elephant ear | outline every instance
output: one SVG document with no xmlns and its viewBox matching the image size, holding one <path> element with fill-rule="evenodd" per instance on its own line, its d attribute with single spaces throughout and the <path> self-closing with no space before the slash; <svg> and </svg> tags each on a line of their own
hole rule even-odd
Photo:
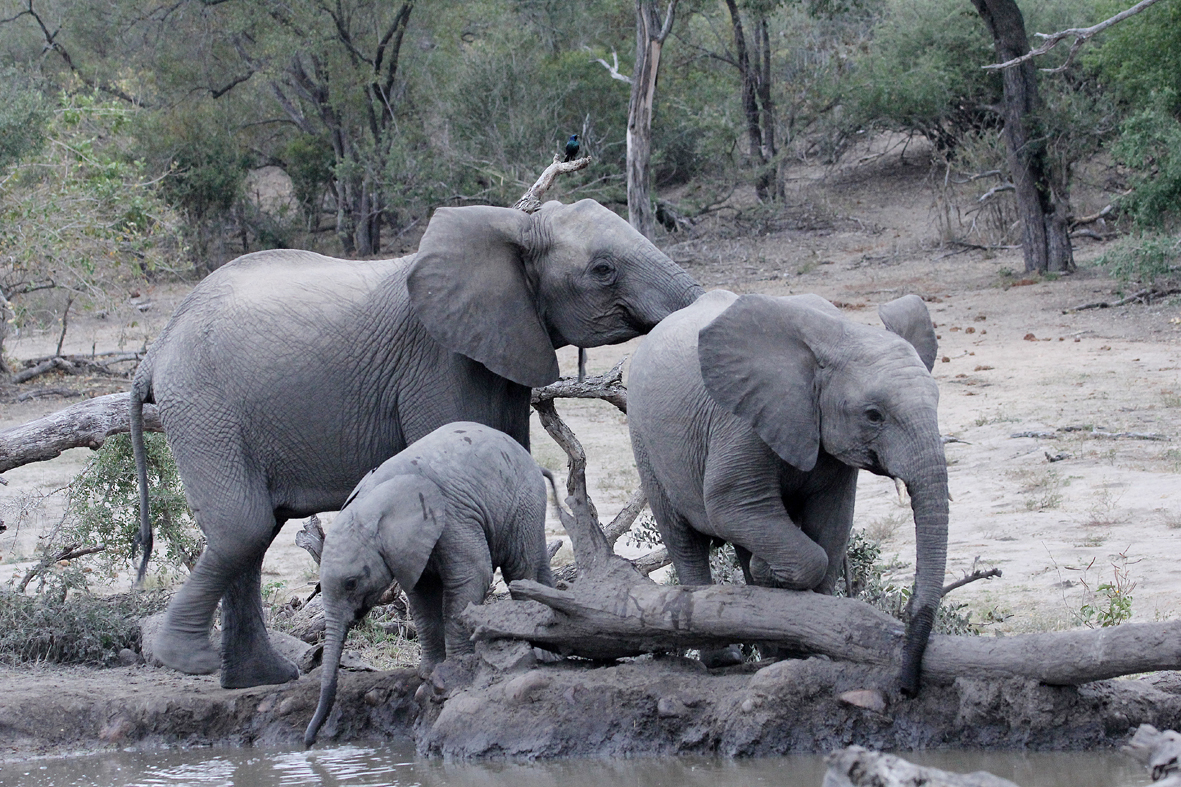
<svg viewBox="0 0 1181 787">
<path fill-rule="evenodd" d="M 539 315 L 523 263 L 529 241 L 531 218 L 522 211 L 488 206 L 437 208 L 423 237 L 407 283 L 413 310 L 430 335 L 446 348 L 477 361 L 498 375 L 529 387 L 541 387 L 559 378 L 558 362 L 551 341 Z"/>
<path fill-rule="evenodd" d="M 440 488 L 427 478 L 415 475 L 398 475 L 376 486 L 354 502 L 353 506 L 361 508 L 354 515 L 368 521 L 377 521 L 376 537 L 382 557 L 393 576 L 405 590 L 413 589 L 418 582 L 445 526 L 446 518 L 445 498 Z M 370 512 L 362 509 L 375 508 Z"/>
<path fill-rule="evenodd" d="M 796 299 L 744 294 L 699 332 L 698 356 L 705 387 L 716 402 L 747 423 L 785 461 L 804 472 L 814 468 L 820 447 L 819 372 L 821 365 L 816 353 L 825 343 L 838 341 L 843 331 L 840 319 Z"/>
<path fill-rule="evenodd" d="M 914 347 L 928 371 L 932 371 L 938 352 L 938 345 L 929 311 L 921 298 L 914 294 L 910 294 L 878 306 L 878 311 L 881 321 L 888 330 L 904 339 Z"/>
</svg>

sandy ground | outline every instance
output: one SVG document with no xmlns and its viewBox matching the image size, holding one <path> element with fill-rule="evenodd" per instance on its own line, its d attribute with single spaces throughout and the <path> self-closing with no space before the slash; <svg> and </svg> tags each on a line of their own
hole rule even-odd
<svg viewBox="0 0 1181 787">
<path fill-rule="evenodd" d="M 958 589 L 950 599 L 966 603 L 987 631 L 1015 632 L 1076 626 L 1081 607 L 1096 600 L 1091 593 L 1123 571 L 1135 620 L 1171 619 L 1181 597 L 1181 570 L 1172 558 L 1181 552 L 1181 378 L 1181 309 L 1173 303 L 1066 312 L 1067 307 L 1112 298 L 1117 286 L 1092 264 L 1100 248 L 1090 240 L 1077 240 L 1078 273 L 1054 280 L 1022 281 L 1020 251 L 985 252 L 937 246 L 932 225 L 927 167 L 889 157 L 845 173 L 801 170 L 788 212 L 774 225 L 743 234 L 727 228 L 664 238 L 662 246 L 707 287 L 773 294 L 815 292 L 835 302 L 853 319 L 878 325 L 874 305 L 913 291 L 927 300 L 940 337 L 940 359 L 933 370 L 941 388 L 940 422 L 947 444 L 951 494 L 948 582 L 976 564 L 1002 568 L 1004 577 Z M 61 488 L 85 465 L 89 451 L 80 448 L 51 461 L 9 471 L 0 490 L 0 516 L 9 528 L 0 538 L 0 582 L 23 571 L 39 534 L 59 520 Z M 605 521 L 620 508 L 637 484 L 624 416 L 603 402 L 559 402 L 559 409 L 587 448 L 592 495 Z M 135 303 L 102 320 L 86 314 L 73 318 L 64 349 L 76 352 L 138 346 L 158 331 L 187 288 L 175 284 L 146 287 Z M 884 543 L 886 555 L 901 564 L 895 578 L 904 583 L 915 552 L 910 512 L 891 481 L 862 473 L 855 525 Z M 268 552 L 264 580 L 301 593 L 314 575 L 310 558 L 293 544 L 301 522 L 291 522 Z M 15 401 L 11 395 L 0 404 L 0 429 L 66 406 L 61 398 Z M 7 347 L 14 358 L 36 357 L 53 351 L 58 330 L 27 330 Z M 557 471 L 566 464 L 560 450 L 535 426 L 534 453 L 541 464 Z M 590 350 L 590 370 L 605 371 L 636 344 Z M 82 386 L 103 394 L 126 384 L 101 379 Z M 564 373 L 575 368 L 575 352 L 568 348 L 558 353 Z M 42 378 L 41 387 L 77 386 L 79 381 Z"/>
</svg>

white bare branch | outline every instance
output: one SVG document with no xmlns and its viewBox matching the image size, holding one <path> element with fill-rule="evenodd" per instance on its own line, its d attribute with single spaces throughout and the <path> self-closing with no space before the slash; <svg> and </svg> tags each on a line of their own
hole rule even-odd
<svg viewBox="0 0 1181 787">
<path fill-rule="evenodd" d="M 1002 63 L 983 66 L 984 70 L 1001 70 L 1014 67 L 1048 52 L 1054 48 L 1063 40 L 1073 36 L 1074 40 L 1066 61 L 1061 66 L 1042 70 L 1048 73 L 1056 73 L 1065 70 L 1071 63 L 1076 53 L 1085 42 L 1097 34 L 1120 22 L 1145 10 L 1160 0 L 1142 0 L 1139 3 L 1091 27 L 1085 28 L 1072 28 L 1049 34 L 1036 33 L 1037 36 L 1045 41 L 1043 45 L 1021 56 Z"/>
</svg>

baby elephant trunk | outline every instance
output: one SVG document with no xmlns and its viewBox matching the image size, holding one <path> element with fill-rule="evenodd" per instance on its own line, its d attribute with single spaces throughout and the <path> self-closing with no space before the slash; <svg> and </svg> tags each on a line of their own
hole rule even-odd
<svg viewBox="0 0 1181 787">
<path fill-rule="evenodd" d="M 322 659 L 322 672 L 320 697 L 316 711 L 305 732 L 304 740 L 305 748 L 310 748 L 315 742 L 319 731 L 333 708 L 337 687 L 339 669 L 348 622 L 339 615 L 331 615 L 326 624 L 326 636 Z"/>
</svg>

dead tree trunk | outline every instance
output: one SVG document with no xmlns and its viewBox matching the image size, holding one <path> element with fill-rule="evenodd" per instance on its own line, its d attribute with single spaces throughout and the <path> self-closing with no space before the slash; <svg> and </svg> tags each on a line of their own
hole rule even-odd
<svg viewBox="0 0 1181 787">
<path fill-rule="evenodd" d="M 662 24 L 654 0 L 636 0 L 636 59 L 632 77 L 626 137 L 627 163 L 627 193 L 630 224 L 646 237 L 651 237 L 654 229 L 654 213 L 652 205 L 650 168 L 651 146 L 651 128 L 656 87 L 663 45 L 673 26 L 678 0 L 670 0 Z"/>
<path fill-rule="evenodd" d="M 1038 117 L 1041 107 L 1037 84 L 1037 71 L 1031 60 L 1003 71 L 1003 93 L 1002 108 L 1004 135 L 1022 229 L 1022 248 L 1027 272 L 1066 272 L 1074 269 L 1068 218 L 1068 172 L 1057 172 L 1048 153 Z M 1030 52 L 1022 13 L 1014 0 L 971 0 L 993 36 L 998 61 L 1008 61 Z"/>
<path fill-rule="evenodd" d="M 52 459 L 69 449 L 79 447 L 100 448 L 109 435 L 129 431 L 129 393 L 116 393 L 84 401 L 31 422 L 0 431 L 0 473 L 34 462 Z M 145 404 L 144 409 L 144 430 L 158 432 L 163 430 L 155 404 Z"/>
</svg>

